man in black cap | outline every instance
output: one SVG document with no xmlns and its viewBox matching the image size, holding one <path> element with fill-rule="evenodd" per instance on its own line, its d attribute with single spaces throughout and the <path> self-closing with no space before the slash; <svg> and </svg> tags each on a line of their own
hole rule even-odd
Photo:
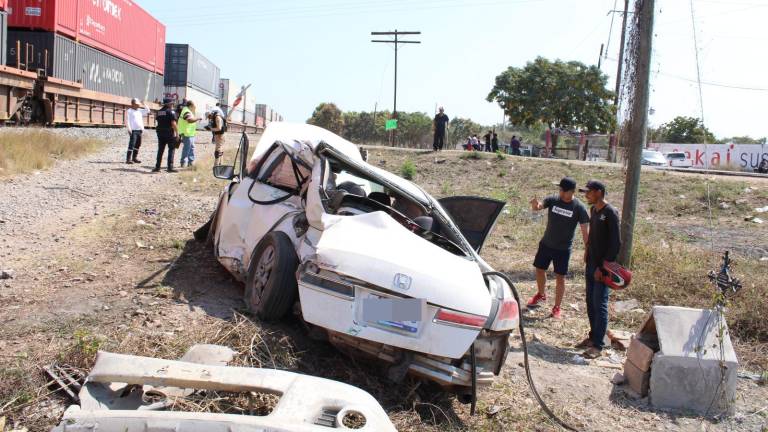
<svg viewBox="0 0 768 432">
<path fill-rule="evenodd" d="M 609 289 L 603 282 L 602 263 L 615 261 L 621 244 L 619 216 L 617 210 L 605 200 L 606 190 L 605 186 L 602 182 L 595 180 L 590 180 L 580 192 L 584 192 L 587 202 L 591 205 L 589 235 L 585 256 L 586 266 L 585 274 L 586 284 L 586 300 L 588 317 L 590 322 L 590 332 L 587 338 L 575 347 L 580 348 L 587 348 L 583 355 L 587 358 L 596 358 L 601 356 L 608 324 L 608 311 Z"/>
<path fill-rule="evenodd" d="M 546 301 L 546 271 L 552 262 L 554 272 L 556 276 L 556 291 L 555 304 L 550 315 L 557 320 L 561 318 L 561 304 L 565 289 L 564 279 L 567 273 L 576 225 L 580 226 L 584 243 L 587 244 L 587 225 L 589 218 L 586 207 L 577 199 L 573 199 L 577 184 L 572 178 L 566 177 L 556 184 L 560 187 L 559 195 L 553 195 L 546 198 L 541 203 L 536 197 L 530 201 L 532 210 L 537 211 L 548 208 L 548 216 L 546 230 L 539 244 L 538 250 L 534 260 L 538 292 L 526 303 L 529 308 L 537 307 L 541 303 Z"/>
<path fill-rule="evenodd" d="M 159 172 L 161 168 L 162 160 L 166 146 L 168 147 L 167 168 L 167 172 L 178 172 L 173 167 L 173 162 L 175 150 L 178 142 L 178 137 L 177 116 L 173 106 L 173 100 L 166 97 L 163 101 L 163 108 L 157 112 L 156 117 L 157 124 L 156 129 L 158 144 L 158 148 L 155 168 L 151 171 Z"/>
</svg>

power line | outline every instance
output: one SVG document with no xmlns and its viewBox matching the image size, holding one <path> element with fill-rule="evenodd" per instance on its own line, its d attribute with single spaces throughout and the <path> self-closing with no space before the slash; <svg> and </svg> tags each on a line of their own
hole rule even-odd
<svg viewBox="0 0 768 432">
<path fill-rule="evenodd" d="M 173 26 L 203 24 L 223 24 L 231 22 L 274 20 L 283 18 L 290 19 L 313 18 L 343 15 L 351 15 L 363 13 L 368 14 L 374 12 L 380 13 L 453 8 L 480 7 L 543 2 L 551 0 L 538 0 L 492 1 L 469 3 L 462 0 L 427 1 L 415 5 L 407 0 L 391 0 L 387 2 L 378 1 L 347 3 L 337 3 L 333 5 L 311 6 L 296 8 L 277 8 L 269 10 L 246 12 L 231 12 L 216 14 L 197 14 L 166 20 L 168 26 Z"/>
<path fill-rule="evenodd" d="M 696 28 L 695 15 L 693 3 L 693 0 L 690 0 L 690 7 L 692 27 L 696 66 L 698 88 L 699 92 L 699 97 L 701 116 L 701 122 L 703 126 L 705 122 L 703 103 L 703 95 L 701 82 L 701 78 L 700 65 L 697 33 Z"/>
<path fill-rule="evenodd" d="M 768 91 L 768 88 L 754 87 L 734 84 L 722 83 L 707 81 L 701 81 L 702 85 L 708 86 L 725 88 L 741 90 L 754 91 Z M 690 78 L 674 74 L 667 73 L 656 70 L 655 73 L 665 77 L 672 78 L 694 83 L 698 83 L 697 79 Z M 618 60 L 612 57 L 606 57 L 606 59 L 615 62 Z"/>
</svg>

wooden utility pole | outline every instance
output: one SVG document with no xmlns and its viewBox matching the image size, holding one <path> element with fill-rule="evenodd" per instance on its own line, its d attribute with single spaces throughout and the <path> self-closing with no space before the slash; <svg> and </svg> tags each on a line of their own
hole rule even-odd
<svg viewBox="0 0 768 432">
<path fill-rule="evenodd" d="M 408 31 L 402 32 L 395 30 L 396 31 L 384 32 L 371 32 L 371 35 L 383 35 L 394 36 L 394 40 L 371 40 L 371 42 L 378 43 L 390 43 L 394 44 L 395 61 L 394 65 L 394 104 L 392 116 L 393 120 L 398 118 L 397 111 L 397 82 L 398 60 L 398 44 L 420 44 L 420 41 L 409 41 L 399 40 L 397 36 L 404 35 L 420 35 L 421 31 Z M 396 146 L 396 136 L 397 129 L 394 129 L 392 133 L 392 147 Z"/>
<path fill-rule="evenodd" d="M 631 262 L 633 243 L 633 235 L 641 170 L 642 151 L 646 143 L 647 133 L 649 97 L 650 63 L 652 50 L 654 7 L 655 0 L 636 0 L 636 24 L 637 50 L 631 54 L 638 56 L 632 60 L 635 68 L 631 114 L 628 120 L 626 140 L 629 144 L 627 153 L 628 157 L 621 225 L 621 238 L 622 242 L 618 260 L 623 266 L 629 266 Z"/>
</svg>

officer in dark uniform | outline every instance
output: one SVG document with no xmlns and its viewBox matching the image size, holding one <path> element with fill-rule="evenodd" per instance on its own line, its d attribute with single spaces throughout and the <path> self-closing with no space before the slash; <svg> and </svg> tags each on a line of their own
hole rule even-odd
<svg viewBox="0 0 768 432">
<path fill-rule="evenodd" d="M 174 154 L 178 141 L 177 115 L 173 107 L 173 100 L 166 97 L 163 101 L 163 108 L 157 112 L 156 119 L 157 124 L 156 129 L 158 144 L 158 150 L 155 168 L 151 171 L 159 172 L 161 168 L 162 159 L 166 146 L 168 147 L 168 155 L 167 159 L 168 167 L 167 172 L 178 172 L 173 167 Z"/>
</svg>

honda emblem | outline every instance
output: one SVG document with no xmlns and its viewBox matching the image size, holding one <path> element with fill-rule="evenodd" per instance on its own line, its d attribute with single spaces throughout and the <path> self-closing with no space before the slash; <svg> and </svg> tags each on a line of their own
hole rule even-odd
<svg viewBox="0 0 768 432">
<path fill-rule="evenodd" d="M 410 276 L 403 274 L 399 273 L 395 275 L 393 282 L 393 288 L 404 291 L 409 289 L 411 285 L 412 279 Z"/>
</svg>

